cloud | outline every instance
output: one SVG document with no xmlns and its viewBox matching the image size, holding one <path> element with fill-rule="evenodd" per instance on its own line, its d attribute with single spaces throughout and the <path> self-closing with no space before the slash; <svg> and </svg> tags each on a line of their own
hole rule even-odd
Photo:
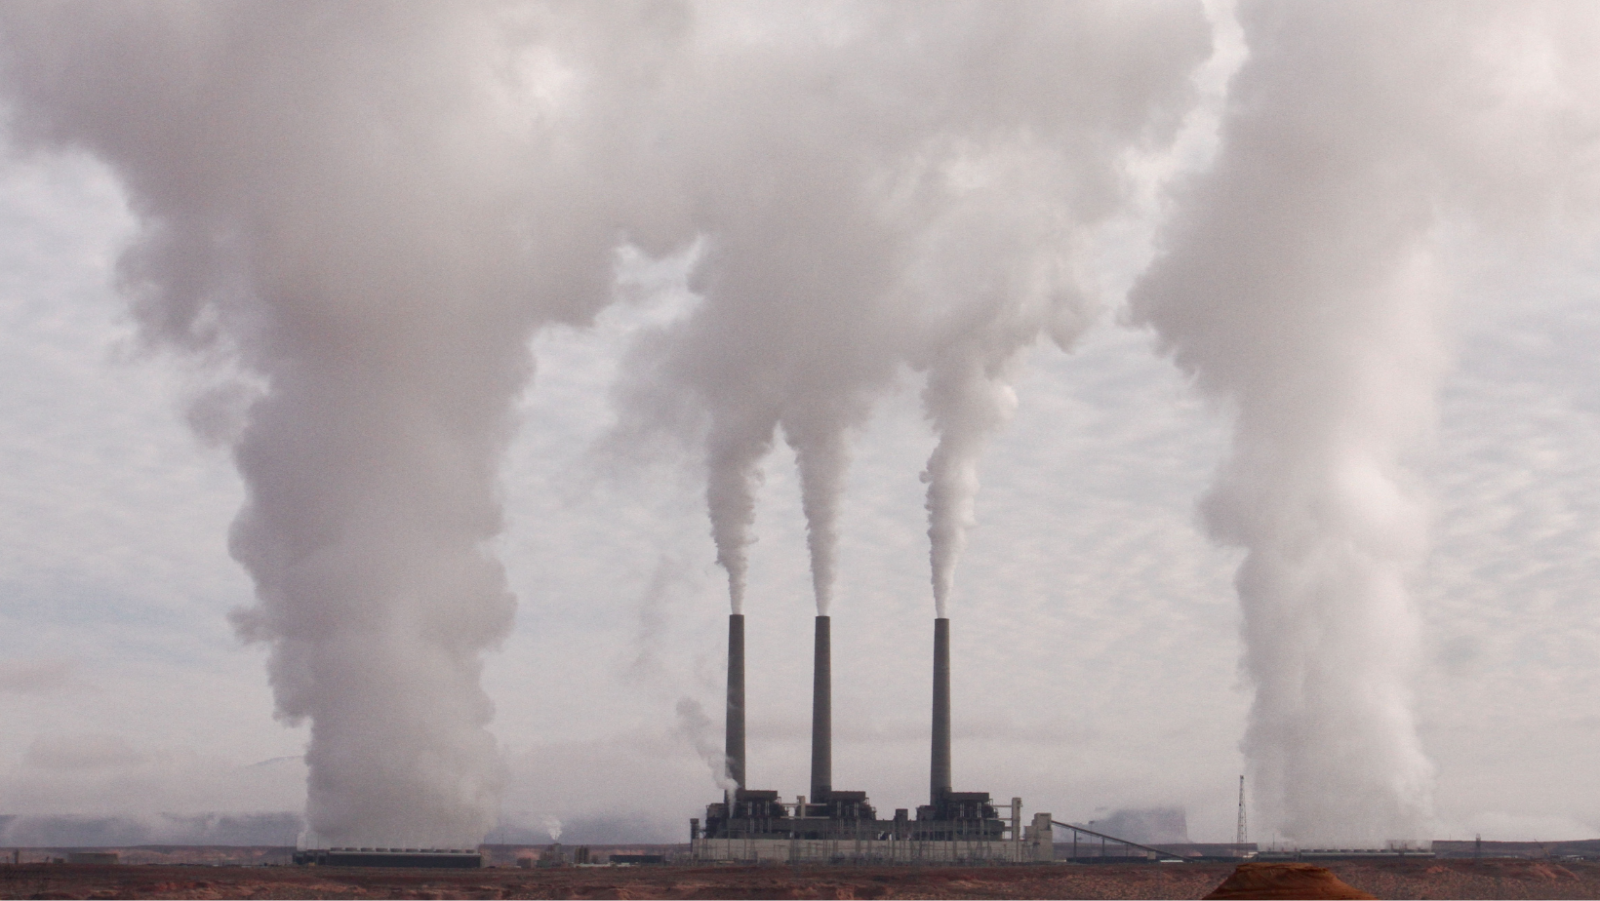
<svg viewBox="0 0 1600 901">
<path fill-rule="evenodd" d="M 100 733 L 88 734 L 41 736 L 32 743 L 24 758 L 24 764 L 29 767 L 48 770 L 97 770 L 133 767 L 146 761 L 145 755 L 136 750 L 122 736 Z"/>
<path fill-rule="evenodd" d="M 57 659 L 0 660 L 0 693 L 33 694 L 45 694 L 60 691 L 70 685 L 76 668 L 74 661 Z"/>
</svg>

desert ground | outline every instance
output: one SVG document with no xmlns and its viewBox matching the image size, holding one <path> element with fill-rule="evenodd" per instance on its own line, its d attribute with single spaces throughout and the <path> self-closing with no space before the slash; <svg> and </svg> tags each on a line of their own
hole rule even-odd
<svg viewBox="0 0 1600 901">
<path fill-rule="evenodd" d="M 1201 898 L 1222 883 L 1235 867 L 1222 863 L 1054 865 L 945 868 L 931 867 L 706 867 L 690 866 L 570 867 L 550 869 L 398 870 L 263 866 L 24 864 L 0 866 L 0 898 L 274 899 L 283 898 L 687 899 L 750 898 L 996 899 L 1011 898 Z M 1348 885 L 1381 898 L 1600 898 L 1600 862 L 1567 862 L 1495 859 L 1327 862 L 1326 866 Z"/>
</svg>

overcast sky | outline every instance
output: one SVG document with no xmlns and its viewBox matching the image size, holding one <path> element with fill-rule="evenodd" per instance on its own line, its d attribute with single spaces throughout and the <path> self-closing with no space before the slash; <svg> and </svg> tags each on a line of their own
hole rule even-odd
<svg viewBox="0 0 1600 901">
<path fill-rule="evenodd" d="M 113 270 L 136 225 L 114 175 L 85 154 L 15 153 L 0 161 L 0 810 L 0 814 L 134 817 L 303 810 L 307 729 L 275 721 L 263 647 L 238 640 L 227 614 L 252 602 L 251 580 L 228 553 L 228 529 L 245 496 L 228 449 L 195 436 L 189 403 L 209 378 L 200 363 L 140 347 Z M 1240 616 L 1231 578 L 1242 554 L 1209 541 L 1195 507 L 1226 453 L 1231 411 L 1200 398 L 1144 331 L 1123 326 L 1119 300 L 1069 355 L 1046 343 L 1029 352 L 1016 414 L 983 456 L 976 518 L 953 598 L 954 787 L 1023 801 L 1062 820 L 1090 821 L 1122 807 L 1184 807 L 1193 840 L 1231 841 L 1249 691 L 1240 674 Z M 1600 835 L 1600 615 L 1592 589 L 1600 575 L 1600 258 L 1585 246 L 1490 247 L 1463 235 L 1453 257 L 1435 441 L 1408 462 L 1433 514 L 1432 549 L 1410 580 L 1426 628 L 1415 702 L 1424 749 L 1438 768 L 1436 838 L 1571 839 Z M 488 659 L 484 685 L 497 710 L 491 729 L 513 774 L 503 802 L 505 822 L 538 828 L 550 820 L 619 839 L 678 841 L 719 791 L 700 748 L 720 748 L 727 595 L 704 509 L 703 468 L 683 447 L 665 443 L 626 458 L 607 452 L 623 358 L 640 331 L 689 314 L 700 301 L 685 286 L 681 261 L 624 267 L 623 299 L 589 328 L 554 327 L 533 339 L 539 370 L 518 403 L 519 426 L 498 481 L 508 524 L 497 545 L 518 601 L 514 631 Z M 867 791 L 881 814 L 923 803 L 927 785 L 931 624 L 922 470 L 934 443 L 909 371 L 858 432 L 843 500 L 834 623 L 834 784 Z M 749 785 L 791 796 L 805 790 L 809 757 L 811 582 L 793 453 L 781 443 L 766 460 L 748 562 Z M 1146 205 L 1104 239 L 1101 280 L 1124 291 L 1146 261 L 1155 205 Z M 1185 150 L 1203 159 L 1215 122 L 1200 112 Z"/>
</svg>

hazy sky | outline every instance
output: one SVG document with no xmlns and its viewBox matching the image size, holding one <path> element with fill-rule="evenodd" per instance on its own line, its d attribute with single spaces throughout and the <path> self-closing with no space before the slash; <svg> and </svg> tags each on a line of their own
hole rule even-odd
<svg viewBox="0 0 1600 901">
<path fill-rule="evenodd" d="M 114 174 L 86 154 L 12 151 L 0 164 L 0 719 L 0 813 L 111 816 L 303 810 L 308 729 L 275 721 L 264 646 L 241 644 L 227 614 L 252 604 L 252 581 L 228 553 L 228 530 L 246 495 L 226 445 L 196 438 L 190 401 L 215 378 L 200 361 L 143 348 L 116 282 L 116 261 L 138 227 Z M 1026 352 L 1015 417 L 989 440 L 972 528 L 952 597 L 955 788 L 988 792 L 1078 822 L 1126 807 L 1185 806 L 1194 840 L 1231 841 L 1250 690 L 1241 675 L 1241 617 L 1232 579 L 1243 553 L 1211 542 L 1196 507 L 1227 452 L 1233 409 L 1200 396 L 1142 328 L 1127 328 L 1122 296 L 1144 266 L 1164 205 L 1146 190 L 1096 234 L 1091 265 L 1112 303 L 1069 355 L 1047 341 Z M 1489 241 L 1466 227 L 1434 235 L 1447 268 L 1435 434 L 1404 461 L 1433 522 L 1430 548 L 1408 579 L 1423 624 L 1414 705 L 1423 749 L 1437 769 L 1435 838 L 1586 839 L 1600 831 L 1600 615 L 1591 591 L 1600 576 L 1600 306 L 1600 258 L 1584 240 Z M 494 543 L 518 602 L 514 628 L 484 666 L 494 734 L 510 772 L 502 812 L 513 825 L 616 823 L 614 837 L 678 841 L 718 790 L 699 748 L 720 746 L 727 583 L 709 533 L 699 450 L 658 436 L 638 453 L 615 454 L 615 425 L 635 339 L 697 310 L 681 258 L 622 265 L 618 298 L 589 328 L 551 327 L 531 340 L 538 373 L 517 400 L 517 426 L 497 482 L 507 526 Z M 931 634 L 924 468 L 934 445 L 914 373 L 904 367 L 858 431 L 839 512 L 833 615 L 835 784 L 867 791 L 882 814 L 923 802 L 927 781 Z M 793 451 L 781 441 L 765 459 L 747 562 L 749 784 L 791 797 L 807 783 L 813 589 Z M 1176 152 L 1139 170 L 1149 177 L 1209 160 L 1224 77 L 1244 58 L 1226 23 Z"/>
</svg>

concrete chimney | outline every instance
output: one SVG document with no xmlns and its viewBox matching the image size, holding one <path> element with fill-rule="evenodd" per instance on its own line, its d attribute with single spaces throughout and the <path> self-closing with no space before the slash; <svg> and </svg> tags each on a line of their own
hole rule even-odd
<svg viewBox="0 0 1600 901">
<path fill-rule="evenodd" d="M 744 615 L 732 613 L 729 618 L 728 659 L 725 751 L 727 776 L 736 788 L 742 789 L 746 786 L 744 643 Z"/>
<path fill-rule="evenodd" d="M 938 805 L 951 790 L 950 673 L 949 618 L 940 617 L 935 619 L 934 644 L 931 774 L 930 783 L 932 804 Z"/>
<path fill-rule="evenodd" d="M 814 804 L 826 804 L 831 788 L 831 678 L 830 617 L 820 614 L 815 621 L 813 715 L 811 777 L 811 799 Z"/>
</svg>

